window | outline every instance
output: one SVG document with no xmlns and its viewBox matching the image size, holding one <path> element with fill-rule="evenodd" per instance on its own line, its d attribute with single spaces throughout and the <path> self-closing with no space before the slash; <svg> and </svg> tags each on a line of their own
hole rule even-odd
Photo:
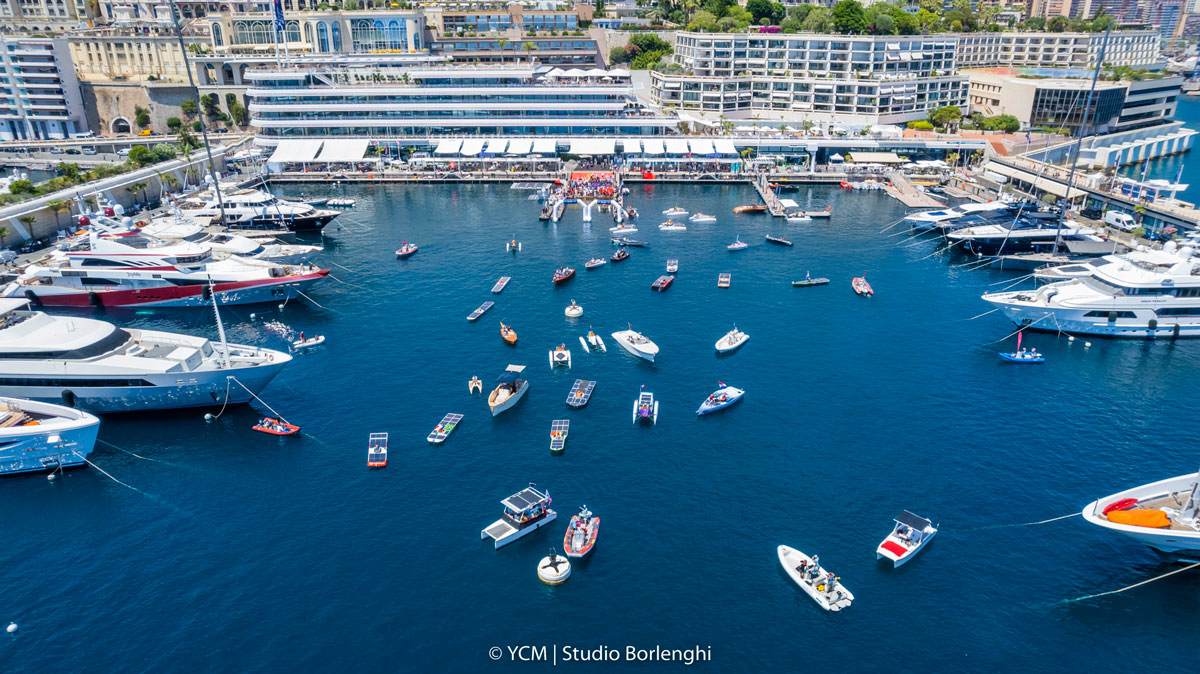
<svg viewBox="0 0 1200 674">
<path fill-rule="evenodd" d="M 341 52 L 343 49 L 342 42 L 342 38 L 340 26 L 340 21 L 333 23 L 331 28 L 332 38 L 332 47 L 334 52 Z"/>
<path fill-rule="evenodd" d="M 326 22 L 319 22 L 317 25 L 318 46 L 318 51 L 324 53 L 329 51 L 328 36 L 328 30 Z"/>
<path fill-rule="evenodd" d="M 211 26 L 212 43 L 214 47 L 220 47 L 224 46 L 223 33 L 220 24 L 214 22 Z"/>
<path fill-rule="evenodd" d="M 304 28 L 304 37 L 305 43 L 311 46 L 313 43 L 313 32 L 311 23 L 305 23 Z"/>
</svg>

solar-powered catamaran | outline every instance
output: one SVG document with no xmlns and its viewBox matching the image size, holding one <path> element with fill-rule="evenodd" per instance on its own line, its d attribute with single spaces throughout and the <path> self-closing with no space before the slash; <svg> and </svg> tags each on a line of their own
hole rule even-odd
<svg viewBox="0 0 1200 674">
<path fill-rule="evenodd" d="M 490 537 L 494 540 L 496 549 L 508 544 L 556 519 L 557 513 L 549 507 L 551 501 L 548 491 L 544 493 L 537 490 L 534 482 L 528 487 L 502 501 L 504 510 L 501 518 L 481 531 L 481 540 Z"/>
</svg>

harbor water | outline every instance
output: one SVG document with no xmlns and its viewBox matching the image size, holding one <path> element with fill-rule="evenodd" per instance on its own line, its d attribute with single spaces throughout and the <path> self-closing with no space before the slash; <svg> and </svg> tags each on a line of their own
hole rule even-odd
<svg viewBox="0 0 1200 674">
<path fill-rule="evenodd" d="M 632 185 L 628 201 L 642 212 L 634 238 L 650 242 L 623 262 L 585 272 L 587 258 L 611 255 L 606 214 L 585 225 L 576 206 L 558 224 L 538 222 L 539 204 L 505 185 L 343 185 L 329 190 L 359 203 L 329 227 L 323 259 L 334 271 L 305 301 L 221 309 L 230 341 L 286 348 L 288 329 L 327 336 L 326 345 L 299 355 L 263 393 L 264 402 L 304 429 L 301 437 L 277 438 L 249 430 L 265 407 L 231 407 L 209 422 L 201 411 L 104 417 L 93 464 L 50 482 L 40 475 L 6 478 L 0 486 L 6 528 L 0 620 L 16 620 L 22 629 L 0 642 L 4 672 L 479 672 L 527 669 L 506 648 L 572 648 L 710 649 L 711 660 L 692 667 L 717 672 L 1064 671 L 1170 670 L 1192 662 L 1200 573 L 1186 572 L 1122 594 L 1074 602 L 1179 568 L 1147 549 L 1071 518 L 1038 526 L 1011 526 L 1070 514 L 1098 496 L 1197 469 L 1193 403 L 1200 342 L 1085 340 L 1030 333 L 1024 343 L 1046 354 L 1045 366 L 1003 364 L 996 352 L 1015 348 L 1008 323 L 978 298 L 1016 275 L 968 267 L 938 251 L 939 242 L 885 229 L 904 213 L 886 194 L 808 186 L 788 195 L 810 211 L 832 207 L 832 219 L 793 226 L 766 215 L 733 215 L 733 207 L 758 201 L 750 186 Z M 500 516 L 500 501 L 532 482 L 549 491 L 559 520 L 499 551 L 478 533 Z M 780 543 L 814 554 L 856 595 L 853 607 L 825 614 L 784 575 L 775 553 Z M 585 503 L 603 521 L 597 546 L 560 587 L 539 582 L 535 564 L 561 543 L 569 516 Z M 896 571 L 877 562 L 873 551 L 903 508 L 933 519 L 942 531 L 915 559 Z M 117 324 L 217 336 L 211 310 L 161 309 L 102 313 Z M 509 363 L 528 365 L 529 393 L 512 410 L 491 418 L 485 395 Z M 654 365 L 626 355 L 608 335 L 630 323 L 662 349 Z M 748 391 L 742 404 L 699 418 L 694 411 L 720 381 Z M 659 232 L 660 212 L 675 205 L 719 217 L 680 233 Z M 657 426 L 633 426 L 631 408 L 642 384 L 661 401 Z M 365 465 L 368 433 L 390 433 L 389 466 L 370 472 Z M 571 411 L 563 402 L 575 377 L 599 382 L 588 407 Z M 448 411 L 466 416 L 444 445 L 429 445 L 424 438 Z M 740 352 L 718 358 L 713 344 L 735 325 L 751 336 Z M 573 422 L 563 456 L 548 453 L 550 423 L 557 418 Z M 669 257 L 679 259 L 678 279 L 664 293 L 650 291 Z M 608 343 L 608 353 L 585 354 L 578 343 L 591 325 Z M 565 342 L 574 367 L 551 370 L 546 352 Z M 868 300 L 852 293 L 850 279 L 864 273 L 876 291 Z M 577 268 L 576 278 L 556 288 L 550 277 L 560 264 Z M 807 272 L 832 279 L 828 287 L 792 288 Z M 627 670 L 678 670 L 682 663 L 621 663 Z M 515 348 L 499 338 L 502 319 L 520 334 Z M 421 246 L 404 262 L 393 253 L 403 239 Z M 475 324 L 465 316 L 489 299 L 496 306 Z M 763 235 L 785 233 L 793 248 L 768 245 Z M 573 298 L 585 309 L 581 320 L 562 314 Z M 513 276 L 502 295 L 488 292 L 500 275 Z M 467 393 L 473 374 L 485 381 L 484 395 Z M 740 253 L 725 250 L 737 235 L 752 246 Z M 731 288 L 716 287 L 720 272 L 732 273 Z M 523 244 L 518 255 L 504 252 L 513 237 Z"/>
</svg>

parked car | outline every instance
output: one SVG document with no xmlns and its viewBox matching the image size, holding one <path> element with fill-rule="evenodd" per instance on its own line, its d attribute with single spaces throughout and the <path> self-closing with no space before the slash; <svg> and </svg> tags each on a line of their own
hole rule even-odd
<svg viewBox="0 0 1200 674">
<path fill-rule="evenodd" d="M 1136 221 L 1130 214 L 1119 211 L 1111 210 L 1104 214 L 1104 223 L 1110 226 L 1125 232 L 1132 232 L 1138 226 Z"/>
<path fill-rule="evenodd" d="M 82 154 L 87 155 L 93 155 L 97 154 L 97 150 L 93 147 L 88 147 L 84 146 L 86 147 L 81 148 Z"/>
<path fill-rule="evenodd" d="M 1102 220 L 1104 216 L 1103 210 L 1088 207 L 1080 211 L 1080 215 L 1085 218 L 1096 220 Z"/>
<path fill-rule="evenodd" d="M 64 150 L 60 147 L 56 147 L 49 148 L 49 152 L 52 154 L 62 154 Z"/>
<path fill-rule="evenodd" d="M 136 135 L 144 137 L 152 135 L 152 131 L 149 129 L 144 129 Z"/>
<path fill-rule="evenodd" d="M 76 148 L 67 148 L 65 151 L 66 154 L 71 155 L 77 155 L 81 154 L 81 150 Z"/>
<path fill-rule="evenodd" d="M 130 153 L 130 148 L 121 148 L 115 153 L 121 157 L 127 157 Z"/>
</svg>

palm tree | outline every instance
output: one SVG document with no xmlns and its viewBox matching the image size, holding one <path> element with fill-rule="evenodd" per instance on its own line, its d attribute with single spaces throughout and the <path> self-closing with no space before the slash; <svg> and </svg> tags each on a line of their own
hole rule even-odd
<svg viewBox="0 0 1200 674">
<path fill-rule="evenodd" d="M 537 45 L 531 41 L 527 41 L 522 44 L 522 49 L 529 53 L 530 63 L 532 64 L 534 60 L 533 56 L 533 52 L 537 50 Z"/>
<path fill-rule="evenodd" d="M 10 234 L 9 230 L 5 227 L 0 226 L 0 248 L 2 248 L 4 244 L 4 239 Z M 25 217 L 29 218 L 32 216 L 27 216 Z M 23 223 L 25 218 L 22 218 Z"/>
<path fill-rule="evenodd" d="M 147 182 L 137 182 L 129 185 L 125 188 L 132 194 L 136 194 L 139 190 L 142 194 L 142 202 L 146 203 L 146 193 L 145 191 L 149 186 Z"/>
<path fill-rule="evenodd" d="M 70 202 L 66 200 L 56 199 L 55 200 L 46 201 L 46 207 L 53 211 L 55 215 L 56 225 L 56 229 L 60 223 L 59 214 L 70 211 Z"/>
<path fill-rule="evenodd" d="M 507 47 L 510 43 L 508 40 L 502 38 L 498 40 L 498 44 L 501 54 L 501 61 L 503 61 L 504 52 Z"/>
</svg>

